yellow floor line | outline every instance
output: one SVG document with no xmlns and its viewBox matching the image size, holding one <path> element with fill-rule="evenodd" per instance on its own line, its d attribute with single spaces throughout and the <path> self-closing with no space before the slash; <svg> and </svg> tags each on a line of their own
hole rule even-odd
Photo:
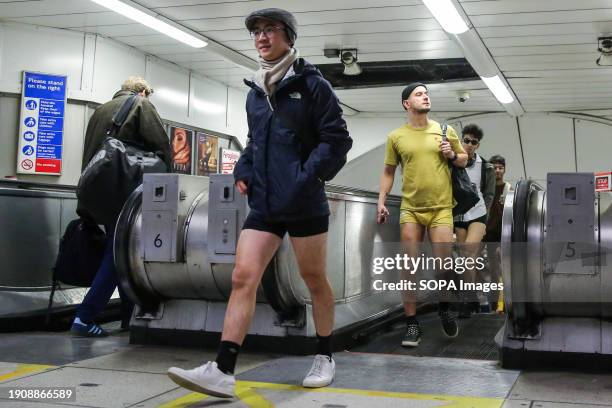
<svg viewBox="0 0 612 408">
<path fill-rule="evenodd" d="M 272 408 L 275 406 L 263 397 L 255 392 L 256 389 L 265 389 L 281 391 L 292 391 L 326 393 L 347 394 L 371 397 L 380 397 L 419 400 L 436 401 L 444 403 L 441 407 L 450 408 L 500 408 L 504 401 L 503 399 L 479 397 L 456 396 L 379 391 L 369 390 L 334 388 L 327 387 L 314 389 L 306 388 L 295 385 L 269 383 L 250 381 L 237 381 L 236 386 L 236 392 L 238 399 L 250 408 Z M 178 399 L 159 406 L 159 408 L 171 408 L 188 407 L 190 403 L 197 402 L 207 397 L 205 395 L 194 393 L 190 393 Z"/>
<path fill-rule="evenodd" d="M 177 399 L 163 404 L 158 406 L 158 408 L 181 408 L 188 407 L 192 404 L 203 400 L 209 397 L 203 394 L 195 393 L 191 393 L 181 397 Z"/>
<path fill-rule="evenodd" d="M 239 400 L 250 408 L 274 408 L 274 405 L 256 392 L 254 391 L 255 387 L 250 386 L 244 382 L 238 381 L 236 385 L 236 395 Z"/>
<path fill-rule="evenodd" d="M 252 388 L 308 392 L 333 393 L 359 395 L 364 396 L 397 398 L 419 400 L 431 400 L 449 402 L 443 407 L 454 408 L 497 408 L 501 407 L 503 403 L 503 399 L 479 397 L 451 396 L 443 395 L 408 393 L 367 390 L 353 389 L 346 389 L 326 387 L 313 389 L 305 388 L 295 385 L 280 384 L 246 381 L 238 381 L 243 386 Z"/>
<path fill-rule="evenodd" d="M 46 365 L 26 364 L 18 364 L 16 369 L 14 371 L 4 374 L 0 374 L 0 382 L 4 381 L 28 374 L 44 371 L 48 369 L 55 368 L 55 366 Z"/>
</svg>

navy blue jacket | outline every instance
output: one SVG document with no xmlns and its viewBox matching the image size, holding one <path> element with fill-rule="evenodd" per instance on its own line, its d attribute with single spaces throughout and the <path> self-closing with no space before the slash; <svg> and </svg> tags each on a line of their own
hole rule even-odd
<svg viewBox="0 0 612 408">
<path fill-rule="evenodd" d="M 346 160 L 346 155 L 352 145 L 338 100 L 330 85 L 315 67 L 299 58 L 293 66 L 295 73 L 283 79 L 269 99 L 255 83 L 244 80 L 251 89 L 247 97 L 246 107 L 249 132 L 247 145 L 235 167 L 233 178 L 247 182 L 250 209 L 268 220 L 278 222 L 299 220 L 329 215 L 329 208 L 324 189 L 324 182 L 334 177 Z M 309 153 L 295 131 L 290 128 L 295 126 L 309 130 L 316 137 L 317 145 Z M 283 117 L 279 116 L 278 111 L 283 111 Z"/>
</svg>

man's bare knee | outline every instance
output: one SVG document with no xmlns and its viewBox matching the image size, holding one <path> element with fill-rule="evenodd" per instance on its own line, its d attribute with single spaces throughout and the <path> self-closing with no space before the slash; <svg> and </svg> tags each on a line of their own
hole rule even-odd
<svg viewBox="0 0 612 408">
<path fill-rule="evenodd" d="M 236 264 L 233 271 L 232 276 L 232 289 L 237 290 L 256 291 L 257 287 L 259 283 L 257 278 L 258 274 L 256 270 L 253 268 L 243 264 Z"/>
<path fill-rule="evenodd" d="M 323 270 L 310 269 L 306 271 L 301 271 L 301 276 L 309 290 L 314 291 L 319 290 L 327 285 L 327 279 L 325 274 Z"/>
</svg>

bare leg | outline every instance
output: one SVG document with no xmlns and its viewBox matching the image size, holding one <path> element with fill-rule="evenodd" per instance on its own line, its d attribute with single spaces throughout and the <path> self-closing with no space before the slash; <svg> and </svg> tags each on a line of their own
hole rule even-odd
<svg viewBox="0 0 612 408">
<path fill-rule="evenodd" d="M 457 241 L 460 245 L 460 252 L 463 257 L 467 259 L 473 259 L 477 256 L 481 249 L 481 241 L 484 236 L 486 228 L 485 224 L 478 222 L 470 223 L 467 229 L 463 228 L 456 228 L 455 231 L 457 237 Z M 468 318 L 472 311 L 477 311 L 478 295 L 476 292 L 466 291 L 461 295 L 462 303 L 460 313 L 460 317 L 464 318 Z M 476 269 L 467 267 L 461 278 L 464 283 L 474 283 L 476 280 Z"/>
<path fill-rule="evenodd" d="M 425 231 L 425 227 L 419 224 L 413 223 L 405 223 L 400 225 L 401 241 L 406 247 L 411 257 L 415 257 L 419 255 L 417 252 L 418 246 L 423 240 Z M 407 291 L 404 291 L 404 307 L 405 315 L 409 317 L 416 315 L 416 301 L 412 294 L 408 294 Z"/>
<path fill-rule="evenodd" d="M 444 259 L 448 257 L 452 257 L 453 230 L 451 226 L 441 225 L 429 229 L 428 232 L 429 237 L 432 244 L 432 248 L 433 256 L 440 259 Z M 449 273 L 453 271 L 447 270 L 439 271 L 441 279 L 442 278 L 450 279 Z M 445 301 L 443 298 L 441 301 Z M 439 244 L 441 245 L 434 245 Z"/>
<path fill-rule="evenodd" d="M 255 309 L 256 291 L 265 270 L 282 241 L 277 235 L 268 232 L 246 229 L 241 232 L 237 246 L 235 267 L 232 274 L 232 290 L 226 311 L 222 337 L 222 341 L 230 341 L 241 345 L 250 326 Z"/>
<path fill-rule="evenodd" d="M 311 296 L 313 307 L 313 317 L 317 333 L 321 336 L 329 336 L 333 330 L 334 320 L 334 299 L 332 289 L 326 274 L 326 265 L 327 233 L 306 237 L 291 237 L 291 240 L 300 271 L 301 276 L 309 290 Z"/>
</svg>

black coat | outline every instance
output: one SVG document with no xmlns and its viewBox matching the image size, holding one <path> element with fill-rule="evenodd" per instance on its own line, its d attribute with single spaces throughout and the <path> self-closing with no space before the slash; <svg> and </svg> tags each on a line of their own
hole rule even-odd
<svg viewBox="0 0 612 408">
<path fill-rule="evenodd" d="M 166 165 L 169 173 L 171 169 L 171 162 L 172 158 L 169 140 L 162 121 L 155 108 L 147 98 L 139 97 L 135 102 L 127 116 L 123 125 L 115 136 L 118 140 L 130 142 L 140 145 L 147 151 L 156 152 Z M 114 95 L 112 100 L 98 107 L 89 120 L 86 132 L 82 162 L 82 169 L 86 167 L 89 162 L 100 148 L 107 136 L 107 130 L 112 128 L 112 118 L 119 110 L 125 101 L 134 93 L 130 91 L 121 90 Z M 81 217 L 92 218 L 80 202 L 77 205 L 77 212 Z"/>
<path fill-rule="evenodd" d="M 155 108 L 147 98 L 139 97 L 130 111 L 123 125 L 115 137 L 122 141 L 132 142 L 141 146 L 147 151 L 158 152 L 159 156 L 166 164 L 170 173 L 172 155 L 171 154 L 169 139 L 161 119 Z M 122 105 L 133 92 L 121 90 L 114 95 L 112 100 L 98 107 L 93 114 L 88 123 L 85 139 L 82 164 L 82 170 L 99 149 L 107 136 L 106 131 L 111 128 L 113 116 L 117 113 Z"/>
<path fill-rule="evenodd" d="M 329 207 L 324 189 L 324 181 L 332 179 L 343 165 L 352 144 L 338 100 L 330 85 L 313 65 L 299 59 L 293 66 L 295 73 L 281 80 L 270 100 L 254 82 L 244 81 L 251 89 L 247 97 L 246 107 L 249 131 L 247 145 L 234 170 L 234 177 L 247 183 L 250 209 L 272 221 L 288 221 L 305 219 L 328 215 Z M 290 123 L 301 129 L 309 129 L 316 139 L 315 147 L 304 155 L 305 146 Z M 281 118 L 277 111 L 283 111 Z"/>
</svg>

